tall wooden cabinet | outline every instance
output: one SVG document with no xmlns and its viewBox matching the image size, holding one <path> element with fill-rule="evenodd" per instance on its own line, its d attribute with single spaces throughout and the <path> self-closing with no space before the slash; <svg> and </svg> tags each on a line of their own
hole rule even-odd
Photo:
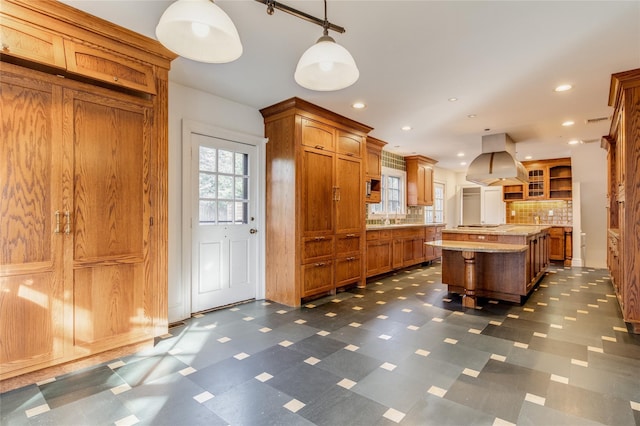
<svg viewBox="0 0 640 426">
<path fill-rule="evenodd" d="M 637 219 L 640 215 L 640 151 L 640 68 L 612 75 L 609 98 L 609 105 L 615 108 L 609 135 L 602 138 L 603 146 L 608 152 L 608 265 L 619 304 L 625 321 L 630 325 L 633 332 L 640 334 L 640 238 L 640 223 Z"/>
<path fill-rule="evenodd" d="M 434 202 L 433 176 L 433 168 L 437 161 L 427 157 L 417 155 L 405 157 L 407 177 L 407 205 L 414 206 L 432 206 Z"/>
<path fill-rule="evenodd" d="M 364 157 L 366 153 L 366 136 L 371 128 L 300 99 L 292 98 L 261 110 L 265 123 L 265 134 L 269 139 L 266 148 L 267 161 L 266 168 L 266 298 L 291 306 L 298 306 L 304 298 L 334 291 L 339 287 L 355 283 L 364 283 L 365 271 L 364 257 L 365 249 L 365 186 Z"/>
<path fill-rule="evenodd" d="M 167 74 L 173 55 L 157 43 L 57 2 L 3 0 L 0 22 L 3 51 L 0 75 L 0 108 L 2 112 L 0 131 L 0 342 L 0 380 L 111 350 L 151 340 L 167 331 Z"/>
</svg>

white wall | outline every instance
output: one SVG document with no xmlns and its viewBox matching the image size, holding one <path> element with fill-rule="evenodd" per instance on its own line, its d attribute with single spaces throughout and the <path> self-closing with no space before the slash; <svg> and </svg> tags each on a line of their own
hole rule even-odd
<svg viewBox="0 0 640 426">
<path fill-rule="evenodd" d="M 263 120 L 260 112 L 256 109 L 174 83 L 170 81 L 169 86 L 169 227 L 168 255 L 169 281 L 168 289 L 169 321 L 175 322 L 190 316 L 190 302 L 185 295 L 185 290 L 189 283 L 183 283 L 182 253 L 182 120 L 187 119 L 230 130 L 260 137 L 264 136 L 264 129 Z"/>
<path fill-rule="evenodd" d="M 606 151 L 600 147 L 600 143 L 591 143 L 576 146 L 572 151 L 572 176 L 574 184 L 579 184 L 580 198 L 580 218 L 581 230 L 574 227 L 574 235 L 578 234 L 578 238 L 574 238 L 574 257 L 580 257 L 580 253 L 575 250 L 580 250 L 579 243 L 579 233 L 583 231 L 586 235 L 586 255 L 583 261 L 585 266 L 596 268 L 606 268 L 606 249 L 607 245 L 606 216 L 606 188 L 607 184 L 606 157 Z M 576 209 L 574 205 L 574 223 Z"/>
</svg>

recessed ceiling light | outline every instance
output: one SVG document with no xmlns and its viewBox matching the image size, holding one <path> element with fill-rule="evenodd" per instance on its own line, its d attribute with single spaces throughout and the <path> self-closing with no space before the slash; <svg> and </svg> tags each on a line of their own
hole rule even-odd
<svg viewBox="0 0 640 426">
<path fill-rule="evenodd" d="M 532 157 L 531 155 L 527 155 L 526 157 L 525 155 L 525 160 L 529 160 L 533 158 Z"/>
<path fill-rule="evenodd" d="M 452 97 L 448 99 L 448 101 L 453 102 L 457 101 L 459 99 L 455 97 Z"/>
<path fill-rule="evenodd" d="M 557 92 L 563 92 L 572 89 L 572 85 L 568 84 L 564 84 L 557 86 L 554 90 Z"/>
<path fill-rule="evenodd" d="M 461 162 L 460 165 L 463 166 L 467 165 L 467 162 Z"/>
<path fill-rule="evenodd" d="M 393 147 L 398 148 L 402 147 L 400 146 L 402 145 L 396 145 Z"/>
<path fill-rule="evenodd" d="M 569 120 L 564 122 L 563 121 L 562 126 L 567 127 L 571 126 L 575 124 L 574 121 Z"/>
<path fill-rule="evenodd" d="M 459 157 L 464 157 L 465 154 L 463 152 L 459 152 L 457 155 Z"/>
<path fill-rule="evenodd" d="M 404 125 L 401 129 L 401 130 L 405 131 L 409 131 L 412 130 L 412 127 L 407 125 L 405 127 Z"/>
<path fill-rule="evenodd" d="M 466 117 L 471 118 L 476 118 L 476 114 L 470 114 Z"/>
<path fill-rule="evenodd" d="M 366 108 L 366 105 L 362 102 L 356 102 L 352 104 L 352 107 L 355 109 L 362 109 Z"/>
<path fill-rule="evenodd" d="M 576 145 L 582 143 L 582 141 L 574 139 L 568 142 L 569 145 Z"/>
</svg>

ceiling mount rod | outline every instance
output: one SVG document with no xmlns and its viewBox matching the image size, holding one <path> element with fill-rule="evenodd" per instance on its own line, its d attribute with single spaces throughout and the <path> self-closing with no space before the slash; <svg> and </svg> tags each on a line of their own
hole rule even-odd
<svg viewBox="0 0 640 426">
<path fill-rule="evenodd" d="M 343 33 L 346 31 L 343 27 L 336 25 L 303 12 L 279 2 L 277 2 L 274 0 L 254 0 L 261 3 L 267 5 L 268 8 L 272 8 L 280 10 L 302 19 L 320 26 L 324 28 L 328 23 L 328 29 L 339 33 Z M 326 14 L 326 7 L 325 9 L 325 16 Z"/>
</svg>

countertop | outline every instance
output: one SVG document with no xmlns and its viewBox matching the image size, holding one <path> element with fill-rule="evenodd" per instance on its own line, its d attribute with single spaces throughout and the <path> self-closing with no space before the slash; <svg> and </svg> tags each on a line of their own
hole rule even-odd
<svg viewBox="0 0 640 426">
<path fill-rule="evenodd" d="M 444 229 L 442 233 L 457 233 L 470 234 L 493 235 L 511 235 L 528 236 L 537 234 L 552 227 L 551 225 L 497 225 L 499 226 L 481 227 L 461 227 L 449 229 Z"/>
<path fill-rule="evenodd" d="M 366 228 L 367 231 L 371 230 L 394 229 L 400 228 L 421 227 L 436 227 L 434 226 L 444 227 L 447 225 L 443 223 L 431 223 L 429 224 L 400 224 L 378 225 L 367 225 Z"/>
<path fill-rule="evenodd" d="M 446 250 L 461 251 L 486 252 L 487 253 L 506 253 L 523 252 L 527 250 L 528 245 L 511 244 L 483 242 L 467 241 L 449 241 L 438 240 L 434 241 L 425 242 L 425 244 L 430 246 L 439 247 Z"/>
</svg>

